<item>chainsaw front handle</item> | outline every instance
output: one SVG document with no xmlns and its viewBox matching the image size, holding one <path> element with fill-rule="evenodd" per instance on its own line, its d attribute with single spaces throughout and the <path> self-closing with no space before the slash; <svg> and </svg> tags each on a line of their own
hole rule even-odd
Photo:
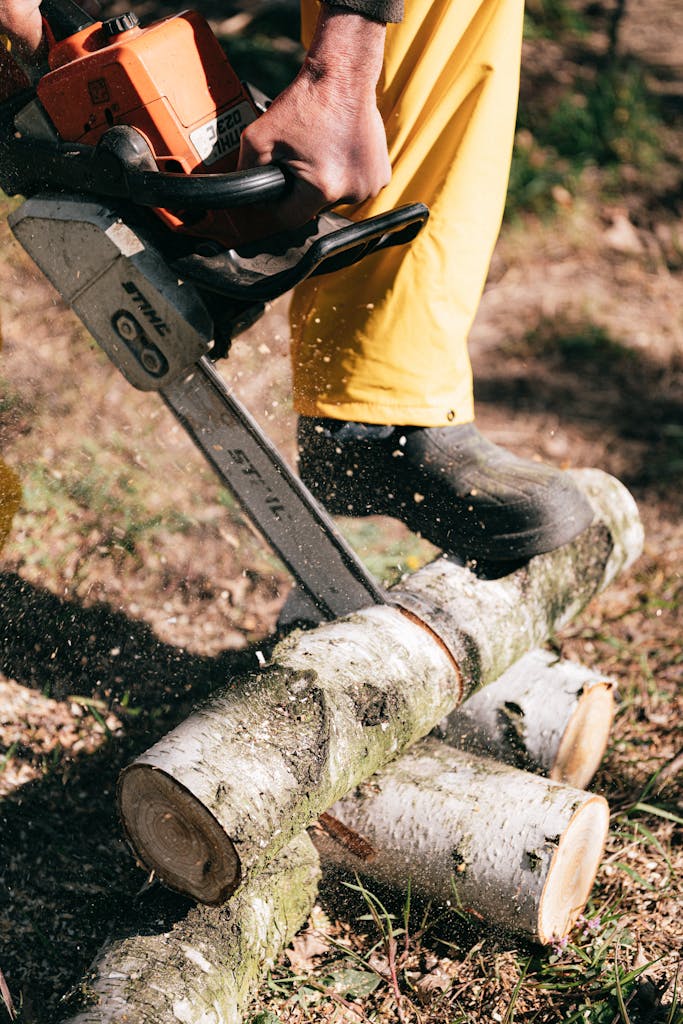
<svg viewBox="0 0 683 1024">
<path fill-rule="evenodd" d="M 176 259 L 173 265 L 183 277 L 205 290 L 244 303 L 263 303 L 274 299 L 310 276 L 324 274 L 350 266 L 371 254 L 393 246 L 406 244 L 415 238 L 428 219 L 429 211 L 423 203 L 412 203 L 355 223 L 334 213 L 323 213 L 299 229 L 285 232 L 237 248 L 225 249 L 211 256 L 195 253 Z"/>
<path fill-rule="evenodd" d="M 187 174 L 153 171 L 127 171 L 126 176 L 130 200 L 139 205 L 155 207 L 207 210 L 233 208 L 280 199 L 286 194 L 290 180 L 282 169 L 274 165 L 268 165 L 222 174 Z"/>
<path fill-rule="evenodd" d="M 280 199 L 287 193 L 290 180 L 281 168 L 271 165 L 223 174 L 186 174 L 134 168 L 129 167 L 104 145 L 92 146 L 75 143 L 53 142 L 41 139 L 17 137 L 10 129 L 11 114 L 17 113 L 17 103 L 0 112 L 0 122 L 4 122 L 4 137 L 0 142 L 0 185 L 7 194 L 30 196 L 40 192 L 80 193 L 104 198 L 123 199 L 136 205 L 154 208 L 210 210 L 235 208 Z"/>
</svg>

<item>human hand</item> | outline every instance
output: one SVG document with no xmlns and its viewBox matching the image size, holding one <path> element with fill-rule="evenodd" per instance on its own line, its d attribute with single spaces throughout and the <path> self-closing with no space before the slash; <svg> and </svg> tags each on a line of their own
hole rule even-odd
<svg viewBox="0 0 683 1024">
<path fill-rule="evenodd" d="M 375 196 L 390 181 L 391 173 L 384 128 L 376 103 L 376 86 L 382 66 L 385 26 L 349 11 L 323 4 L 311 48 L 297 77 L 276 99 L 265 113 L 246 128 L 242 136 L 238 169 L 274 163 L 288 170 L 293 177 L 292 187 L 286 198 L 271 207 L 272 229 L 279 230 L 303 224 L 323 209 L 341 202 L 356 203 Z"/>
<path fill-rule="evenodd" d="M 38 59 L 43 47 L 43 28 L 42 19 L 39 8 L 41 0 L 0 0 L 0 34 L 5 34 L 12 43 L 13 51 L 21 60 L 29 63 Z"/>
</svg>

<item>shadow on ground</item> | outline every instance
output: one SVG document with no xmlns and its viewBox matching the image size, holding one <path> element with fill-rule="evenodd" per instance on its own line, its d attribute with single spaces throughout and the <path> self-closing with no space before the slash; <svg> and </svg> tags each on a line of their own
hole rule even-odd
<svg viewBox="0 0 683 1024">
<path fill-rule="evenodd" d="M 652 487 L 672 497 L 672 485 L 683 473 L 683 364 L 662 365 L 647 354 L 621 345 L 608 337 L 601 329 L 586 325 L 572 331 L 546 324 L 521 342 L 511 345 L 498 362 L 501 369 L 482 373 L 475 378 L 476 401 L 511 410 L 516 415 L 543 415 L 553 410 L 561 410 L 562 421 L 611 434 L 625 454 L 619 466 L 618 475 L 628 487 Z"/>
<path fill-rule="evenodd" d="M 104 606 L 85 608 L 30 585 L 13 573 L 0 574 L 0 606 L 3 610 L 3 635 L 0 641 L 0 669 L 5 676 L 58 699 L 74 693 L 102 697 L 124 722 L 121 734 L 109 737 L 93 755 L 63 756 L 43 777 L 19 787 L 0 802 L 0 861 L 3 870 L 0 903 L 0 967 L 16 1000 L 21 1003 L 21 1020 L 33 1024 L 53 1024 L 61 1015 L 53 999 L 76 984 L 102 943 L 132 922 L 147 928 L 164 928 L 188 911 L 189 902 L 159 888 L 144 890 L 145 877 L 124 843 L 115 808 L 116 781 L 121 768 L 189 713 L 195 700 L 256 664 L 253 650 L 228 651 L 214 658 L 193 655 L 160 642 L 150 628 Z M 120 703 L 127 692 L 127 707 Z"/>
</svg>

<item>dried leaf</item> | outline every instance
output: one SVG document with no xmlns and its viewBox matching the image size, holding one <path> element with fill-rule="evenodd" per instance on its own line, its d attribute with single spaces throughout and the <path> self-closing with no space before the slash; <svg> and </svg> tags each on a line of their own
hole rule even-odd
<svg viewBox="0 0 683 1024">
<path fill-rule="evenodd" d="M 314 961 L 329 950 L 329 943 L 321 934 L 308 928 L 298 934 L 293 941 L 290 948 L 285 952 L 293 969 L 298 973 L 308 973 L 314 969 Z"/>
<path fill-rule="evenodd" d="M 364 998 L 371 994 L 380 983 L 380 978 L 374 973 L 368 972 L 353 968 L 341 968 L 328 974 L 321 979 L 321 984 L 327 988 L 347 998 Z"/>
<path fill-rule="evenodd" d="M 424 975 L 415 985 L 416 990 L 421 1003 L 426 1004 L 432 1001 L 435 996 L 450 989 L 453 981 L 452 975 L 447 971 L 443 967 L 439 966 L 429 973 Z"/>
</svg>

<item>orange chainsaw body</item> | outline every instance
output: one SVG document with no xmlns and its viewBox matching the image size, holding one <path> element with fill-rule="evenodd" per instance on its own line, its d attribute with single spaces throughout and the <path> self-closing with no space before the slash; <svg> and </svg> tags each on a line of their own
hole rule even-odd
<svg viewBox="0 0 683 1024">
<path fill-rule="evenodd" d="M 136 26 L 109 36 L 100 21 L 51 46 L 49 58 L 50 71 L 39 80 L 37 94 L 63 140 L 93 145 L 114 125 L 132 125 L 148 143 L 160 171 L 184 173 L 225 173 L 236 169 L 242 129 L 259 115 L 255 105 L 235 73 L 207 22 L 196 12 L 188 11 L 143 28 Z M 228 211 L 203 212 L 156 210 L 170 229 L 231 244 L 238 233 Z"/>
</svg>

